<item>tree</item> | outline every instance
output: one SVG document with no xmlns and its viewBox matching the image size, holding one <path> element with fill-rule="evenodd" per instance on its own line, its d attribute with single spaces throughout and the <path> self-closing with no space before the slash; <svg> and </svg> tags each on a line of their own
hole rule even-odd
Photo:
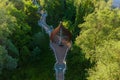
<svg viewBox="0 0 120 80">
<path fill-rule="evenodd" d="M 76 15 L 75 20 L 73 31 L 73 34 L 76 36 L 74 38 L 79 34 L 80 30 L 78 27 L 78 24 L 80 24 L 84 22 L 84 17 L 93 12 L 95 7 L 94 3 L 96 2 L 92 0 L 75 0 L 74 3 L 74 4 L 76 8 L 76 12 L 75 17 Z"/>
<path fill-rule="evenodd" d="M 16 22 L 16 18 L 15 17 L 10 15 L 9 10 L 10 8 L 11 10 L 12 6 L 11 4 L 6 4 L 7 0 L 2 1 L 0 0 L 1 4 L 0 2 L 0 67 L 1 65 L 0 69 L 0 73 L 2 73 L 2 70 L 5 69 L 10 69 L 8 70 L 15 69 L 17 66 L 17 59 L 15 57 L 11 56 L 9 51 L 13 51 L 11 50 L 16 49 L 12 52 L 10 52 L 14 54 L 15 53 L 19 54 L 18 53 L 18 50 L 17 49 L 13 43 L 9 41 L 8 37 L 9 39 L 9 37 L 15 29 L 16 25 L 17 26 Z M 11 48 L 9 47 L 12 46 Z M 4 6 L 4 10 L 3 8 Z"/>
<path fill-rule="evenodd" d="M 48 24 L 51 24 L 56 27 L 60 21 L 61 21 L 64 16 L 65 9 L 64 4 L 64 0 L 44 0 L 45 2 L 45 9 L 48 13 L 49 14 L 47 18 L 48 22 Z"/>
<path fill-rule="evenodd" d="M 91 61 L 95 63 L 93 68 L 89 69 L 89 75 L 88 79 L 91 80 L 97 80 L 97 79 L 101 80 L 105 79 L 108 80 L 112 79 L 113 80 L 120 79 L 119 76 L 119 71 L 118 67 L 120 67 L 119 62 L 120 59 L 117 56 L 119 55 L 118 51 L 119 52 L 118 46 L 120 38 L 119 36 L 120 32 L 119 33 L 120 27 L 120 23 L 119 18 L 120 20 L 120 14 L 119 16 L 120 11 L 117 9 L 111 9 L 109 2 L 106 3 L 105 1 L 98 1 L 98 3 L 96 7 L 94 12 L 93 13 L 88 15 L 85 19 L 85 21 L 84 23 L 79 25 L 82 30 L 81 30 L 80 34 L 77 38 L 76 40 L 76 44 L 82 49 L 86 56 L 86 58 L 90 59 Z"/>
<path fill-rule="evenodd" d="M 119 80 L 120 78 L 120 70 L 119 66 L 120 68 L 119 62 L 120 64 L 120 56 L 119 58 L 120 54 L 119 55 L 120 48 L 119 50 L 120 45 L 120 41 L 116 41 L 112 40 L 110 41 L 105 41 L 102 45 L 102 46 L 97 47 L 96 54 L 97 52 L 96 57 L 98 58 L 96 63 L 95 67 L 94 67 L 91 69 L 89 69 L 89 75 L 88 80 L 97 80 L 95 79 L 104 80 L 102 79 L 111 80 Z"/>
</svg>

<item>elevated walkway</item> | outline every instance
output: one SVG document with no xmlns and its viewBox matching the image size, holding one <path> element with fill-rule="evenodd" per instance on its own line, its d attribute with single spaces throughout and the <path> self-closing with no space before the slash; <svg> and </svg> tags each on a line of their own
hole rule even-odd
<svg viewBox="0 0 120 80">
<path fill-rule="evenodd" d="M 63 45 L 64 46 L 60 46 L 58 45 L 59 41 L 59 37 L 60 39 L 59 35 L 58 38 L 57 36 L 55 40 L 57 41 L 55 42 L 50 41 L 50 46 L 54 52 L 56 60 L 56 62 L 54 68 L 56 72 L 56 80 L 64 80 L 64 76 L 66 68 L 66 64 L 65 60 L 67 53 L 71 46 L 71 42 L 67 42 L 67 43 L 63 40 L 62 39 Z M 38 20 L 38 25 L 45 30 L 46 33 L 50 36 L 52 32 L 54 29 L 50 26 L 47 25 L 46 21 L 47 13 L 45 11 L 42 10 L 38 12 L 41 14 L 41 17 L 39 21 Z"/>
</svg>

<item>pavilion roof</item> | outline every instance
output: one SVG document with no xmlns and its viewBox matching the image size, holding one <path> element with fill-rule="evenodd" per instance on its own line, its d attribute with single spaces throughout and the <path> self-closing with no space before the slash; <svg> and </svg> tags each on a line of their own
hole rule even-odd
<svg viewBox="0 0 120 80">
<path fill-rule="evenodd" d="M 72 35 L 69 30 L 64 27 L 61 21 L 59 25 L 57 26 L 59 27 L 56 27 L 53 31 L 50 36 L 50 40 L 53 41 L 55 36 L 58 35 L 59 37 L 60 29 L 62 29 L 62 32 L 63 36 L 67 36 L 68 37 L 68 41 L 70 41 L 72 37 Z"/>
</svg>

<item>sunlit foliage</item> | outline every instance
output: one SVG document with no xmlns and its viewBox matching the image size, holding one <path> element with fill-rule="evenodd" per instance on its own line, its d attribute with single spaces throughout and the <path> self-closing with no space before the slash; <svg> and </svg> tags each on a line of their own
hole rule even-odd
<svg viewBox="0 0 120 80">
<path fill-rule="evenodd" d="M 16 18 L 13 16 L 11 16 L 9 12 L 10 12 L 9 9 L 11 9 L 13 6 L 12 5 L 7 3 L 6 0 L 4 1 L 0 1 L 1 2 L 0 5 L 0 74 L 2 74 L 2 70 L 5 69 L 11 69 L 9 70 L 14 69 L 17 67 L 17 59 L 10 54 L 12 54 L 16 53 L 17 55 L 19 54 L 17 49 L 13 43 L 8 39 L 11 34 L 12 34 L 15 29 L 16 25 L 17 26 L 16 22 Z M 10 51 L 12 52 L 9 52 Z"/>
<path fill-rule="evenodd" d="M 38 4 L 36 5 L 30 0 L 0 0 L 0 80 L 55 80 L 54 67 L 55 60 L 53 52 L 49 46 L 49 38 L 47 34 L 42 30 L 38 24 L 38 20 L 39 20 L 41 16 L 38 12 L 39 12 L 38 8 L 41 9 L 46 10 L 48 14 L 47 20 L 47 24 L 52 25 L 54 28 L 57 27 L 60 21 L 63 21 L 63 25 L 72 33 L 72 40 L 73 44 L 71 49 L 67 56 L 67 68 L 65 76 L 65 80 L 120 80 L 120 48 L 120 9 L 114 9 L 111 5 L 112 0 L 36 0 Z"/>
<path fill-rule="evenodd" d="M 118 68 L 120 67 L 119 62 L 120 58 L 118 58 L 119 54 L 119 40 L 120 40 L 119 36 L 120 32 L 119 33 L 120 27 L 120 23 L 119 18 L 120 20 L 120 14 L 119 16 L 120 11 L 117 9 L 110 9 L 109 5 L 105 7 L 104 5 L 107 5 L 107 3 L 103 1 L 102 1 L 100 2 L 99 3 L 99 5 L 93 13 L 88 15 L 85 19 L 85 22 L 83 24 L 79 25 L 81 29 L 80 36 L 78 36 L 76 40 L 76 44 L 83 50 L 86 56 L 86 58 L 88 58 L 93 62 L 95 62 L 95 66 L 91 69 L 89 71 L 89 75 L 88 79 L 91 80 L 98 80 L 96 79 L 103 80 L 103 79 L 110 80 L 115 80 L 120 79 L 119 74 L 120 69 Z M 101 3 L 103 4 L 100 5 L 100 4 Z"/>
</svg>

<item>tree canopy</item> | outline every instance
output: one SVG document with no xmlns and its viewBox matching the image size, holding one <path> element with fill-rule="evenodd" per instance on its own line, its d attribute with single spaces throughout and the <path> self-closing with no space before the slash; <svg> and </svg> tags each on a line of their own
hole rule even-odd
<svg viewBox="0 0 120 80">
<path fill-rule="evenodd" d="M 47 19 L 47 24 L 51 26 L 51 25 L 55 28 L 57 27 L 60 21 L 62 21 L 64 26 L 72 33 L 72 42 L 73 42 L 71 50 L 69 51 L 66 59 L 67 61 L 67 69 L 65 77 L 65 80 L 120 80 L 120 43 L 120 8 L 115 8 L 112 4 L 112 0 L 36 0 L 40 6 L 35 6 L 31 0 L 0 0 L 0 80 L 55 80 L 55 76 L 53 68 L 54 68 L 55 59 L 53 53 L 54 52 L 50 49 L 49 42 L 49 37 L 45 32 L 38 24 L 38 20 L 40 20 L 41 15 L 37 13 L 39 8 L 47 11 L 48 14 Z"/>
</svg>

